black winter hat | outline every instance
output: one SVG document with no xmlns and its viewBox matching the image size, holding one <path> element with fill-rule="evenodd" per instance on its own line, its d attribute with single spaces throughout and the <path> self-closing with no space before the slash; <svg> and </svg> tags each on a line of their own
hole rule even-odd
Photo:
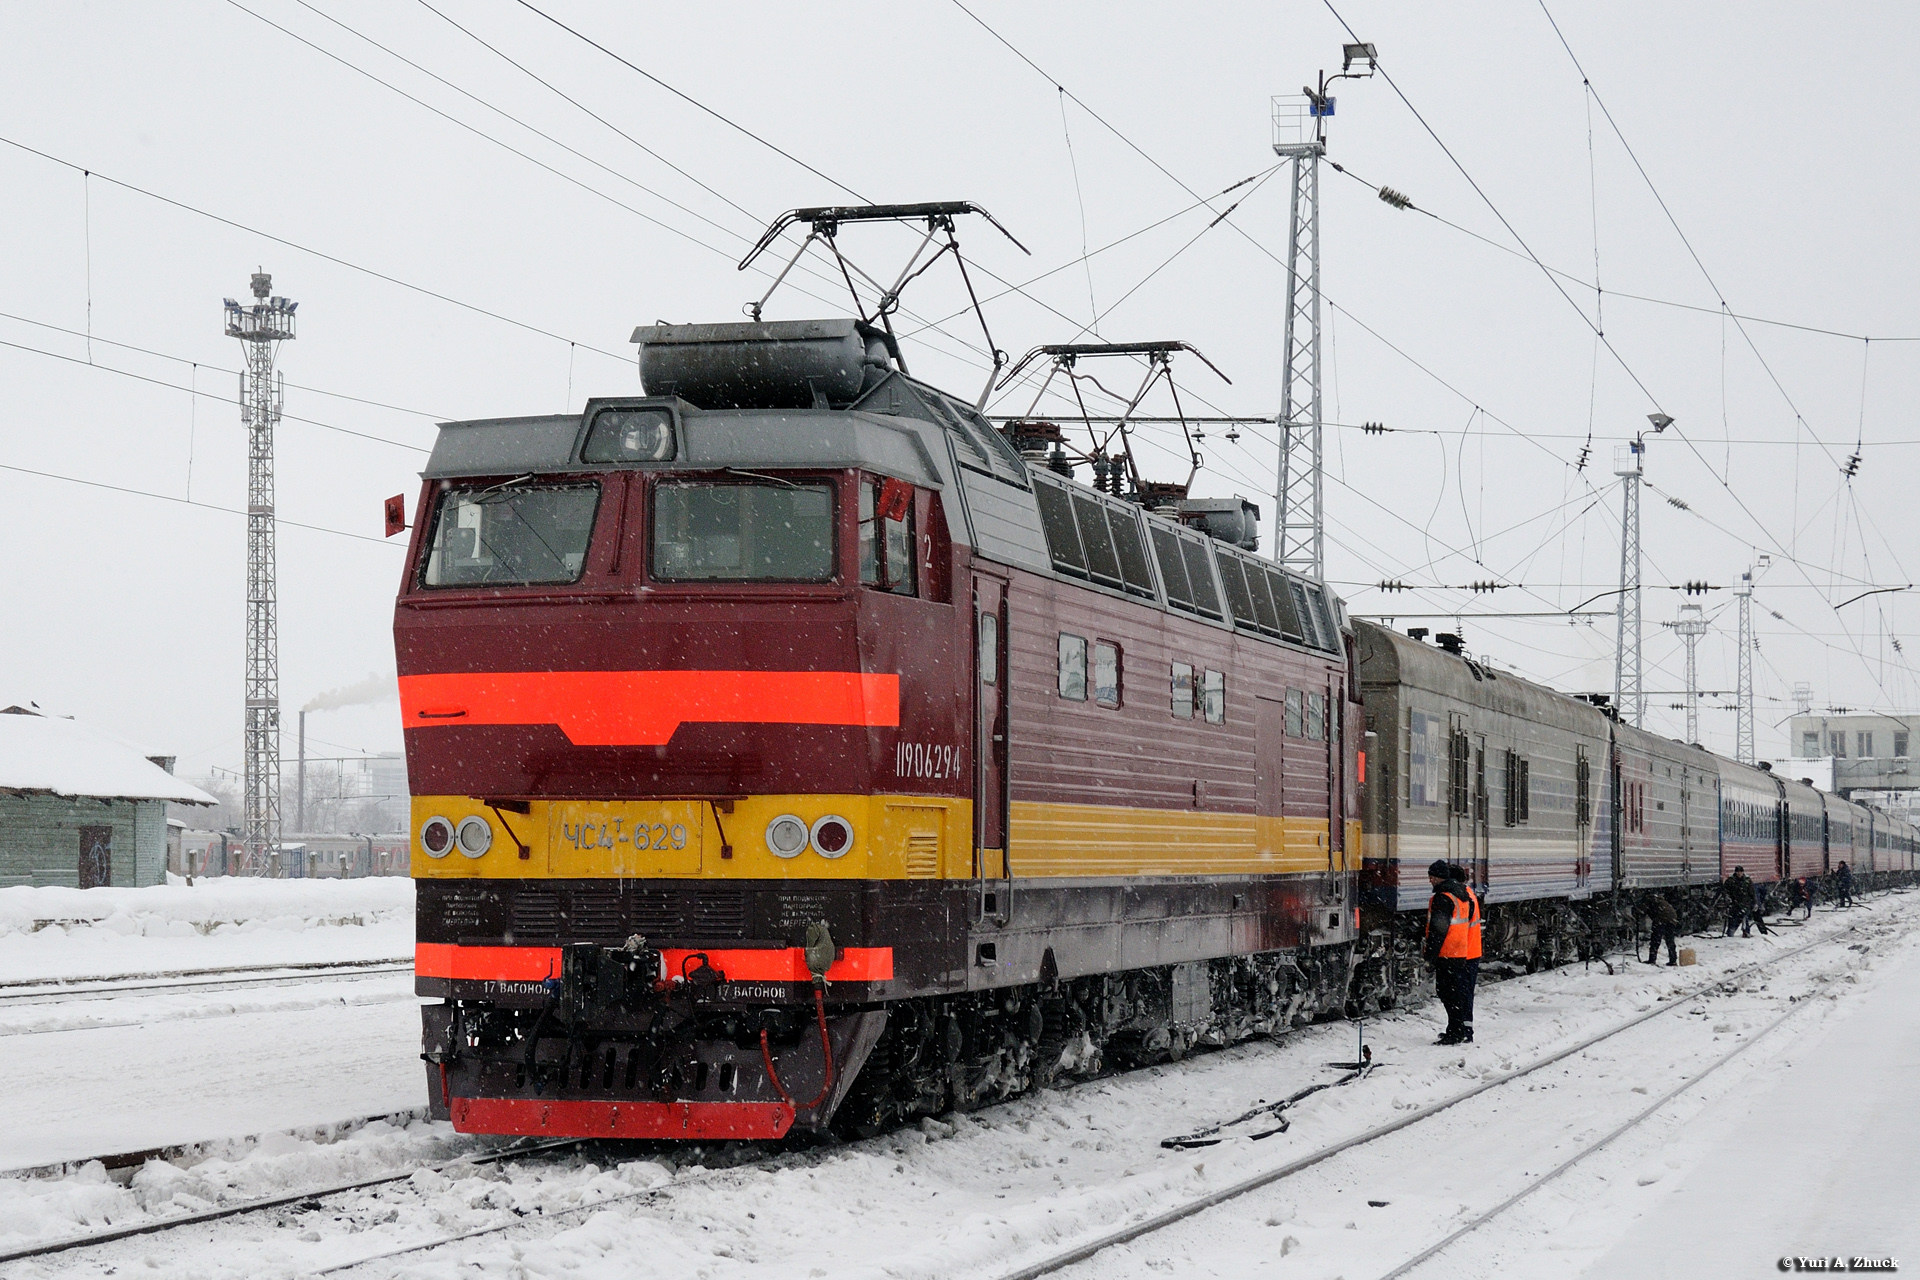
<svg viewBox="0 0 1920 1280">
<path fill-rule="evenodd" d="M 1437 860 L 1430 864 L 1428 872 L 1429 877 L 1434 878 L 1447 879 L 1452 878 L 1452 867 L 1445 860 Z"/>
</svg>

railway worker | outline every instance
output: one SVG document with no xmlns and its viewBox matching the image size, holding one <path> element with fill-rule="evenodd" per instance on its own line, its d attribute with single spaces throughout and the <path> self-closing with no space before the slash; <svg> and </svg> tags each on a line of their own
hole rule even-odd
<svg viewBox="0 0 1920 1280">
<path fill-rule="evenodd" d="M 1481 952 L 1482 930 L 1481 909 L 1477 896 L 1466 883 L 1463 871 L 1439 859 L 1429 866 L 1429 880 L 1432 888 L 1423 951 L 1435 971 L 1436 992 L 1448 1016 L 1448 1025 L 1435 1044 L 1448 1045 L 1473 1042 L 1473 1001 Z"/>
<path fill-rule="evenodd" d="M 1727 901 L 1727 921 L 1724 936 L 1730 937 L 1736 928 L 1740 928 L 1744 937 L 1750 937 L 1754 897 L 1754 885 L 1741 866 L 1737 866 L 1722 885 Z"/>
<path fill-rule="evenodd" d="M 1843 860 L 1839 865 L 1835 875 L 1836 907 L 1853 907 L 1853 876 L 1849 864 Z"/>
<path fill-rule="evenodd" d="M 1667 949 L 1669 967 L 1677 966 L 1677 931 L 1679 923 L 1679 914 L 1665 894 L 1650 891 L 1645 897 L 1643 906 L 1651 922 L 1651 933 L 1650 954 L 1646 963 L 1656 964 L 1660 944 L 1664 937 Z"/>
</svg>

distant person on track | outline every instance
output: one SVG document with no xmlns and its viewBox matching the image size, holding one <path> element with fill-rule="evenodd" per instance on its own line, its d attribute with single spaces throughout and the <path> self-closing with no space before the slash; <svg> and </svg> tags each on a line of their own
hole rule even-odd
<svg viewBox="0 0 1920 1280">
<path fill-rule="evenodd" d="M 1836 907 L 1854 907 L 1853 895 L 1854 879 L 1848 863 L 1842 860 L 1835 875 Z"/>
<path fill-rule="evenodd" d="M 1435 1044 L 1450 1045 L 1473 1042 L 1473 995 L 1482 951 L 1481 902 L 1465 882 L 1464 870 L 1436 860 L 1428 869 L 1432 889 L 1423 950 L 1435 970 L 1436 992 L 1448 1016 L 1447 1026 Z"/>
<path fill-rule="evenodd" d="M 1677 933 L 1680 915 L 1665 894 L 1650 891 L 1643 900 L 1643 909 L 1650 919 L 1652 934 L 1648 964 L 1656 964 L 1660 943 L 1664 939 L 1667 950 L 1669 967 L 1677 965 Z"/>
<path fill-rule="evenodd" d="M 1754 885 L 1741 866 L 1736 866 L 1723 884 L 1723 891 L 1727 900 L 1727 921 L 1724 936 L 1731 936 L 1736 928 L 1740 928 L 1744 937 L 1751 937 L 1751 922 L 1754 899 Z"/>
</svg>

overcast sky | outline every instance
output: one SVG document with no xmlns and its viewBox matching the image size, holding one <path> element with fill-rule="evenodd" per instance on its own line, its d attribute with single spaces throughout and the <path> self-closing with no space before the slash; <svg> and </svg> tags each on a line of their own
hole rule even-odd
<svg viewBox="0 0 1920 1280">
<path fill-rule="evenodd" d="M 965 247 L 989 302 L 994 340 L 1015 354 L 1097 323 L 1103 338 L 1193 342 L 1233 380 L 1179 365 L 1188 405 L 1261 416 L 1276 410 L 1288 187 L 1271 149 L 1269 102 L 1338 64 L 1345 32 L 1325 4 L 1094 4 L 930 3 L 707 6 L 536 0 L 538 7 L 687 95 L 675 95 L 512 0 L 258 0 L 0 5 L 0 342 L 8 551 L 0 697 L 33 701 L 180 757 L 183 773 L 239 765 L 246 452 L 221 306 L 261 266 L 300 307 L 278 452 L 280 516 L 279 546 L 282 701 L 287 717 L 314 696 L 392 671 L 391 609 L 402 553 L 379 540 L 381 498 L 414 492 L 435 419 L 563 411 L 638 387 L 627 339 L 635 323 L 734 319 L 767 282 L 733 265 L 766 220 L 795 205 L 966 198 L 986 206 L 1032 251 L 1027 257 L 982 223 L 961 226 Z M 1657 407 L 1678 423 L 1649 446 L 1645 581 L 1727 585 L 1766 551 L 1756 597 L 1759 749 L 1783 754 L 1793 683 L 1808 682 L 1815 706 L 1912 709 L 1920 699 L 1909 656 L 1892 647 L 1920 603 L 1897 592 L 1834 608 L 1873 586 L 1904 586 L 1920 556 L 1911 503 L 1920 436 L 1912 411 L 1920 337 L 1912 206 L 1920 37 L 1909 5 L 1548 5 L 1598 96 L 1592 99 L 1539 4 L 1367 4 L 1340 7 L 1394 79 L 1342 83 L 1322 182 L 1328 338 L 1328 569 L 1354 612 L 1561 612 L 1617 585 L 1620 500 L 1612 454 Z M 1614 623 L 1603 617 L 1466 622 L 1469 648 L 1563 689 L 1611 688 Z M 906 295 L 914 372 L 972 397 L 986 369 L 957 279 L 937 268 Z M 1272 429 L 1208 435 L 1198 492 L 1252 496 L 1272 518 Z M 315 712 L 309 751 L 397 749 L 392 703 Z M 1682 687 L 1673 590 L 1646 594 L 1648 688 Z M 1724 589 L 1702 597 L 1716 629 L 1700 646 L 1702 687 L 1734 688 L 1733 597 Z M 847 312 L 821 274 L 796 276 L 767 309 L 773 319 Z M 1150 435 L 1139 454 L 1148 475 L 1184 475 L 1177 439 Z M 898 236 L 846 232 L 877 275 L 907 247 Z M 1732 751 L 1731 697 L 1701 713 L 1706 744 Z M 1434 216 L 1388 207 L 1368 184 L 1392 186 Z M 1650 725 L 1677 735 L 1683 718 L 1660 693 Z M 1603 302 L 1607 351 L 1593 333 L 1596 263 Z M 1565 278 L 1557 289 L 1514 235 Z"/>
</svg>

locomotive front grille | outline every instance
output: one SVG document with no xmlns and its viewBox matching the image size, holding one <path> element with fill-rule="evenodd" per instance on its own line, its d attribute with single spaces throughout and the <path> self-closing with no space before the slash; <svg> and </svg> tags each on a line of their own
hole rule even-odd
<svg viewBox="0 0 1920 1280">
<path fill-rule="evenodd" d="M 511 916 L 513 934 L 519 938 L 558 938 L 561 934 L 561 912 L 558 892 L 552 890 L 535 888 L 523 888 L 513 897 Z"/>
<path fill-rule="evenodd" d="M 700 937 L 739 937 L 745 935 L 747 922 L 747 902 L 745 892 L 738 890 L 717 889 L 706 891 L 694 899 L 688 923 L 690 933 Z"/>
<path fill-rule="evenodd" d="M 572 935 L 584 940 L 617 940 L 626 936 L 628 930 L 619 887 L 606 889 L 575 889 L 571 895 L 569 925 Z"/>
</svg>

